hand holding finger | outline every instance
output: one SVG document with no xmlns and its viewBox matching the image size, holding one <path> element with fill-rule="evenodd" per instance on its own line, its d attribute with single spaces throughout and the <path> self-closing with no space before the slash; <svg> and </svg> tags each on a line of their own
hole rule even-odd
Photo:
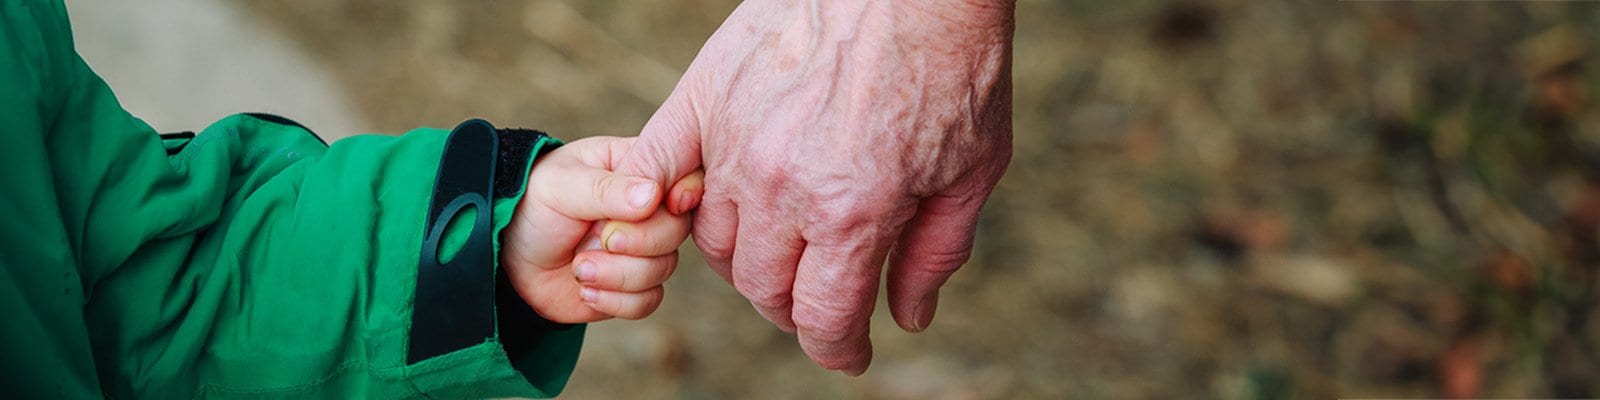
<svg viewBox="0 0 1600 400">
<path fill-rule="evenodd" d="M 690 225 L 689 221 L 690 215 L 675 215 L 662 208 L 647 219 L 635 222 L 619 221 L 605 221 L 600 236 L 602 246 L 607 252 L 645 257 L 665 255 L 674 252 L 686 239 L 689 233 Z"/>
<path fill-rule="evenodd" d="M 626 292 L 640 292 L 663 284 L 675 270 L 678 258 L 676 253 L 653 257 L 640 257 L 621 255 L 603 251 L 581 252 L 574 263 L 574 268 L 577 280 L 584 286 L 604 290 Z"/>
<path fill-rule="evenodd" d="M 615 173 L 607 169 L 604 160 L 618 143 L 631 143 L 632 139 L 608 137 L 593 137 L 583 139 L 585 145 L 576 150 L 594 154 L 577 154 L 572 157 L 541 160 L 535 167 L 530 181 L 539 181 L 530 194 L 539 203 L 573 219 L 591 221 L 605 219 L 635 221 L 647 218 L 655 212 L 661 200 L 661 186 L 652 180 Z"/>
<path fill-rule="evenodd" d="M 581 289 L 580 295 L 584 303 L 596 311 L 602 313 L 619 318 L 633 320 L 644 318 L 654 312 L 660 306 L 664 293 L 664 288 L 660 285 L 643 291 L 635 292 L 624 292 L 603 290 L 590 287 L 585 287 Z"/>
</svg>

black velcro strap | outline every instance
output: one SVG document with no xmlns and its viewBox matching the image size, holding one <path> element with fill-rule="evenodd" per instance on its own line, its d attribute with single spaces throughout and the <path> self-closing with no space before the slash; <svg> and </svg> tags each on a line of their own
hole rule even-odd
<svg viewBox="0 0 1600 400">
<path fill-rule="evenodd" d="M 491 198 L 494 188 L 499 143 L 495 129 L 486 121 L 474 119 L 462 123 L 453 130 L 446 142 L 429 208 L 418 272 L 407 362 L 414 363 L 482 343 L 493 338 L 495 329 L 495 281 Z M 469 238 L 449 263 L 440 264 L 437 254 L 447 226 L 466 206 L 474 206 L 477 210 Z"/>
<path fill-rule="evenodd" d="M 516 356 L 530 353 L 549 333 L 570 328 L 575 325 L 555 323 L 544 318 L 529 306 L 511 284 L 503 267 L 497 274 L 496 298 L 499 338 L 505 352 L 515 361 Z M 509 198 L 520 194 L 524 189 L 530 158 L 537 158 L 559 147 L 561 142 L 549 138 L 545 133 L 535 130 L 511 128 L 498 130 L 500 155 L 495 185 L 496 198 Z"/>
<path fill-rule="evenodd" d="M 420 260 L 407 359 L 410 364 L 479 344 L 495 337 L 497 321 L 505 350 L 510 354 L 523 354 L 547 332 L 571 327 L 546 320 L 525 303 L 510 284 L 503 270 L 495 271 L 495 255 L 493 251 L 493 200 L 515 197 L 523 191 L 530 161 L 558 147 L 561 143 L 538 131 L 522 129 L 496 129 L 486 121 L 474 119 L 461 123 L 447 138 L 429 208 Z M 468 241 L 448 264 L 438 263 L 438 253 L 448 225 L 468 204 L 478 209 Z"/>
<path fill-rule="evenodd" d="M 536 158 L 558 147 L 560 142 L 546 140 L 545 145 L 539 148 L 539 154 L 534 154 L 531 150 L 549 136 L 543 132 L 535 130 L 514 128 L 497 129 L 499 152 L 499 158 L 497 166 L 495 186 L 495 198 L 510 198 L 521 192 L 525 183 L 525 170 L 530 157 Z"/>
<path fill-rule="evenodd" d="M 509 198 L 522 193 L 531 161 L 563 144 L 538 130 L 498 130 L 484 120 L 467 120 L 453 130 L 445 143 L 445 153 L 440 161 L 432 199 L 429 204 L 416 285 L 416 301 L 411 312 L 411 343 L 406 356 L 406 363 L 415 363 L 489 341 L 498 327 L 507 355 L 528 352 L 544 334 L 572 326 L 550 322 L 529 307 L 511 286 L 504 270 L 494 270 L 494 250 L 493 203 L 496 198 Z M 450 222 L 467 206 L 475 206 L 478 212 L 467 242 L 448 264 L 438 263 L 438 252 Z"/>
</svg>

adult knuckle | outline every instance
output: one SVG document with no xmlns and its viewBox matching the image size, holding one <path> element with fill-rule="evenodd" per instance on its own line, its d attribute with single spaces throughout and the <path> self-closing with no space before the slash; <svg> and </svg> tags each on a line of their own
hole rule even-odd
<svg viewBox="0 0 1600 400">
<path fill-rule="evenodd" d="M 682 148 L 683 144 L 673 141 L 664 146 L 654 146 L 648 147 L 646 151 L 637 154 L 643 160 L 643 164 L 660 170 L 648 172 L 665 175 L 669 174 L 673 171 L 664 171 L 673 166 L 674 152 L 678 149 Z"/>
<path fill-rule="evenodd" d="M 855 362 L 852 355 L 819 355 L 814 361 L 820 366 L 825 369 L 832 370 L 841 370 L 852 367 Z"/>
<path fill-rule="evenodd" d="M 823 207 L 832 211 L 823 222 L 823 227 L 838 231 L 852 231 L 875 228 L 884 228 L 889 220 L 902 221 L 909 218 L 909 199 L 889 193 L 871 190 L 841 189 L 830 192 L 819 193 L 816 197 Z"/>
<path fill-rule="evenodd" d="M 951 273 L 958 269 L 969 260 L 973 250 L 970 244 L 959 248 L 934 248 L 926 247 L 916 248 L 906 255 L 906 260 L 915 264 L 914 266 L 923 268 L 932 272 L 945 273 Z"/>
<path fill-rule="evenodd" d="M 795 181 L 798 169 L 796 165 L 779 154 L 773 154 L 769 152 L 757 151 L 756 158 L 747 160 L 741 163 L 746 168 L 741 168 L 742 172 L 748 183 L 754 183 L 757 190 L 774 190 L 783 188 L 790 182 Z"/>
<path fill-rule="evenodd" d="M 734 251 L 733 240 L 723 239 L 729 236 L 722 232 L 713 233 L 709 231 L 714 228 L 703 225 L 697 225 L 692 235 L 696 245 L 701 251 L 706 258 L 721 260 L 731 259 Z"/>
<path fill-rule="evenodd" d="M 794 321 L 798 329 L 805 332 L 807 336 L 820 341 L 831 343 L 845 342 L 854 338 L 860 330 L 855 316 L 858 311 L 855 307 L 838 301 L 830 300 L 803 300 L 796 303 L 794 311 Z"/>
<path fill-rule="evenodd" d="M 876 205 L 855 201 L 846 201 L 840 208 L 848 211 L 833 214 L 831 218 L 825 219 L 818 227 L 833 232 L 864 232 L 861 230 L 874 228 L 877 222 L 882 219 L 881 214 L 872 209 Z"/>
<path fill-rule="evenodd" d="M 790 302 L 790 298 L 788 294 L 784 292 L 772 290 L 766 290 L 750 291 L 748 290 L 743 293 L 752 303 L 761 308 L 770 310 L 781 309 L 788 307 Z"/>
<path fill-rule="evenodd" d="M 808 338 L 827 343 L 840 343 L 848 341 L 854 337 L 854 328 L 839 325 L 822 323 L 796 321 L 796 325 L 800 331 L 804 333 Z"/>
<path fill-rule="evenodd" d="M 787 308 L 792 300 L 789 292 L 775 287 L 765 282 L 756 280 L 738 278 L 743 275 L 736 274 L 735 285 L 736 289 L 754 305 L 759 308 L 771 310 Z"/>
</svg>

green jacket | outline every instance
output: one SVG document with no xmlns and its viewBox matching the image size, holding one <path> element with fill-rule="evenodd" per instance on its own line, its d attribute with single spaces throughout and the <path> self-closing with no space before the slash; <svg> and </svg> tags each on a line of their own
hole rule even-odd
<svg viewBox="0 0 1600 400">
<path fill-rule="evenodd" d="M 328 146 L 302 126 L 275 116 L 249 113 L 227 117 L 196 134 L 163 136 L 121 108 L 109 88 L 75 53 L 64 8 L 59 0 L 0 0 L 0 225 L 0 398 L 463 398 L 556 395 L 564 386 L 581 346 L 583 326 L 559 326 L 541 319 L 507 287 L 497 267 L 498 233 L 508 222 L 535 156 L 560 144 L 533 131 L 498 130 L 481 121 L 470 121 L 453 131 L 421 128 L 400 136 L 359 136 Z"/>
</svg>

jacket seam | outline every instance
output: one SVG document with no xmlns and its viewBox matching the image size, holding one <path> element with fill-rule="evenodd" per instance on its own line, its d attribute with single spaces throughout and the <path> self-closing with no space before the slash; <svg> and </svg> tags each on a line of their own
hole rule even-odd
<svg viewBox="0 0 1600 400">
<path fill-rule="evenodd" d="M 356 370 L 371 370 L 371 363 L 367 361 L 351 361 L 339 365 L 331 373 L 310 382 L 288 386 L 256 389 L 239 389 L 213 383 L 204 384 L 193 398 L 197 399 L 204 398 L 206 394 L 211 392 L 241 394 L 261 394 L 300 391 L 313 388 Z"/>
</svg>

